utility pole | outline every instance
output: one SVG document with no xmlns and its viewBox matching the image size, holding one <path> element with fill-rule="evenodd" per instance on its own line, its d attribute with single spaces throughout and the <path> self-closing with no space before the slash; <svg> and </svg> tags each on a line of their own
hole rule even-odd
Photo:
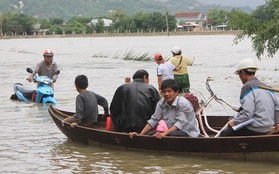
<svg viewBox="0 0 279 174">
<path fill-rule="evenodd" d="M 167 8 L 164 2 L 163 1 L 165 13 L 165 18 L 166 22 L 167 32 L 168 36 L 170 36 L 169 29 L 168 17 L 168 13 Z"/>
<path fill-rule="evenodd" d="M 2 19 L 0 17 L 0 36 L 3 36 L 2 23 Z"/>
</svg>

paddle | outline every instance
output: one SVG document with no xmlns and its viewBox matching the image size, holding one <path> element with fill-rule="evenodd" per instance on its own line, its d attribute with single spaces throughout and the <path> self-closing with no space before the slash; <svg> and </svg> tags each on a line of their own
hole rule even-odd
<svg viewBox="0 0 279 174">
<path fill-rule="evenodd" d="M 261 89 L 269 90 L 279 93 L 279 89 L 275 89 L 270 87 L 264 86 L 257 86 Z"/>
</svg>

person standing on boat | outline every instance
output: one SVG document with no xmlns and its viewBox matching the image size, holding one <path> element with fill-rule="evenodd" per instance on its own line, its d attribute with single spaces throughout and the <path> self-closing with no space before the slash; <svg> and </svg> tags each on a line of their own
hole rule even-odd
<svg viewBox="0 0 279 174">
<path fill-rule="evenodd" d="M 154 59 L 155 61 L 158 65 L 157 70 L 158 84 L 158 88 L 161 94 L 161 87 L 162 81 L 166 80 L 167 79 L 174 79 L 173 71 L 177 69 L 176 68 L 171 62 L 165 62 L 165 60 L 163 58 L 162 54 L 158 53 L 157 52 L 154 56 Z"/>
<path fill-rule="evenodd" d="M 104 116 L 108 116 L 109 114 L 108 102 L 105 98 L 91 91 L 87 90 L 88 84 L 88 78 L 84 75 L 78 75 L 75 79 L 75 85 L 76 89 L 79 93 L 76 98 L 76 114 L 65 119 L 64 118 L 64 122 L 70 122 L 72 127 L 74 127 L 77 125 L 88 126 L 95 122 L 97 122 L 98 114 L 98 105 L 102 106 L 104 110 Z"/>
<path fill-rule="evenodd" d="M 54 61 L 53 60 L 54 54 L 52 50 L 48 49 L 43 52 L 43 54 L 44 60 L 38 63 L 33 71 L 33 73 L 31 73 L 27 79 L 29 82 L 33 82 L 33 77 L 37 74 L 40 76 L 46 76 L 53 80 L 53 82 L 51 85 L 52 89 L 53 87 L 53 83 L 55 83 L 57 81 L 58 75 L 56 72 L 58 71 L 58 67 L 56 62 Z"/>
<path fill-rule="evenodd" d="M 169 61 L 179 70 L 175 71 L 174 72 L 174 78 L 177 82 L 179 85 L 179 92 L 182 93 L 190 93 L 190 84 L 188 70 L 188 66 L 192 66 L 193 62 L 188 58 L 184 56 L 181 55 L 182 53 L 181 49 L 178 47 L 173 47 L 171 51 L 173 55 L 173 57 L 171 57 Z"/>
<path fill-rule="evenodd" d="M 115 92 L 110 106 L 111 120 L 112 120 L 115 131 L 120 132 L 132 132 L 130 131 L 140 132 L 143 128 L 154 112 L 156 107 L 157 102 L 160 100 L 160 96 L 156 88 L 149 84 L 149 75 L 146 70 L 140 69 L 134 73 L 133 78 L 132 76 L 133 81 L 129 83 L 126 83 L 118 87 Z"/>
<path fill-rule="evenodd" d="M 184 97 L 179 95 L 179 85 L 174 79 L 168 79 L 162 82 L 162 90 L 164 98 L 159 101 L 156 107 L 156 111 L 155 112 L 148 121 L 146 125 L 140 133 L 140 135 L 152 135 L 157 138 L 160 139 L 166 136 L 175 136 L 198 137 L 200 134 L 200 132 L 197 119 L 196 118 L 195 112 L 191 103 Z M 160 131 L 155 131 L 156 128 L 161 120 L 164 120 L 167 126 L 167 129 Z M 136 132 L 130 132 L 129 135 L 132 138 L 139 133 Z"/>
<path fill-rule="evenodd" d="M 255 62 L 251 59 L 245 59 L 240 62 L 237 69 L 235 73 L 238 75 L 243 84 L 241 91 L 240 98 L 240 102 L 241 106 L 239 111 L 228 123 L 224 130 L 220 131 L 220 136 L 240 136 L 259 135 L 263 135 L 267 134 L 271 131 L 271 127 L 275 126 L 277 133 L 279 130 L 279 102 L 278 98 L 274 92 L 267 90 L 259 88 L 259 86 L 268 86 L 259 80 L 255 76 L 255 74 L 258 69 L 258 67 Z M 244 125 L 238 129 L 235 129 L 235 126 L 240 124 Z"/>
</svg>

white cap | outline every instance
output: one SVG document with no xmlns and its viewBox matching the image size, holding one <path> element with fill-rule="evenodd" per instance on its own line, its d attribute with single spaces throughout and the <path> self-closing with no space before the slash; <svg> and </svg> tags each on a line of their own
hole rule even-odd
<svg viewBox="0 0 279 174">
<path fill-rule="evenodd" d="M 243 60 L 239 63 L 236 71 L 235 70 L 235 74 L 239 74 L 240 71 L 244 69 L 245 69 L 249 72 L 256 72 L 258 69 L 258 67 L 255 62 L 251 59 L 245 59 Z"/>
<path fill-rule="evenodd" d="M 178 47 L 173 47 L 171 51 L 173 54 L 181 54 L 182 52 L 180 48 Z"/>
</svg>

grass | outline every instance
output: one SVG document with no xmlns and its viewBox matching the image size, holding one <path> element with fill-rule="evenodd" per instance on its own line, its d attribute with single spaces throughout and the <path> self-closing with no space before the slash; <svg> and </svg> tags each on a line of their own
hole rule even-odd
<svg viewBox="0 0 279 174">
<path fill-rule="evenodd" d="M 117 53 L 112 57 L 115 59 L 131 60 L 134 61 L 151 61 L 152 59 L 152 55 L 151 55 L 148 53 L 138 53 L 133 50 L 125 50 L 127 51 L 123 54 L 125 55 L 117 54 Z"/>
</svg>

